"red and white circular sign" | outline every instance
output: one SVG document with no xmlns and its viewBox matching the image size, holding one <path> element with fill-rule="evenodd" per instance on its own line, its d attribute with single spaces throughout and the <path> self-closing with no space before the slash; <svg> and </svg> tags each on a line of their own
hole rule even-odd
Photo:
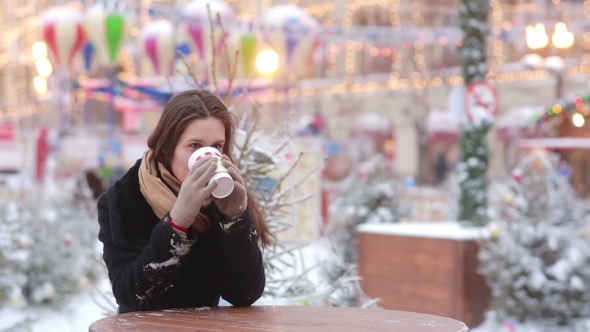
<svg viewBox="0 0 590 332">
<path fill-rule="evenodd" d="M 478 124 L 485 120 L 492 122 L 498 114 L 499 108 L 498 97 L 496 89 L 489 83 L 485 81 L 480 82 L 474 82 L 468 86 L 465 96 L 465 108 L 467 116 L 471 122 Z"/>
</svg>

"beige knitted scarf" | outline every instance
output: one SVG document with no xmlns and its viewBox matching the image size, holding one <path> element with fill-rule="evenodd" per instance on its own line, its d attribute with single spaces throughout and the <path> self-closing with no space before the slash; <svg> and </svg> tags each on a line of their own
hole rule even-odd
<svg viewBox="0 0 590 332">
<path fill-rule="evenodd" d="M 164 165 L 157 161 L 155 157 L 155 153 L 150 149 L 144 155 L 139 170 L 139 178 L 140 190 L 143 195 L 155 213 L 159 218 L 163 218 L 166 214 L 170 212 L 175 203 L 181 186 L 181 182 L 172 174 L 168 171 Z M 191 226 L 202 233 L 210 227 L 210 220 L 200 212 Z M 159 172 L 161 177 L 157 176 Z"/>
</svg>

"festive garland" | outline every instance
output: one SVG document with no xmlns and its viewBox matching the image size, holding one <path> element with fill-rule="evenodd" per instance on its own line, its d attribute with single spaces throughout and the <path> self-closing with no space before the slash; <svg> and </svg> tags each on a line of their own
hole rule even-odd
<svg viewBox="0 0 590 332">
<path fill-rule="evenodd" d="M 542 119 L 546 119 L 554 115 L 560 114 L 562 112 L 567 112 L 571 113 L 579 111 L 579 109 L 584 103 L 589 101 L 590 97 L 590 92 L 586 92 L 577 95 L 570 100 L 560 100 L 555 104 L 551 106 L 547 107 L 547 111 L 544 116 L 537 115 L 535 120 L 538 121 Z"/>
<path fill-rule="evenodd" d="M 460 191 L 458 220 L 464 224 L 469 225 L 481 226 L 486 224 L 487 190 L 487 172 L 490 156 L 486 139 L 486 135 L 492 124 L 485 121 L 479 124 L 474 123 L 463 127 L 461 137 L 461 155 L 460 162 L 457 167 Z M 460 48 L 460 53 L 462 57 L 462 71 L 465 87 L 475 82 L 484 81 L 488 70 L 486 63 L 486 40 L 489 34 L 488 21 L 488 15 L 490 11 L 490 4 L 488 0 L 462 0 L 459 9 L 460 24 L 464 34 L 464 41 Z"/>
<path fill-rule="evenodd" d="M 101 93 L 111 98 L 117 96 L 128 97 L 135 100 L 140 99 L 151 99 L 165 104 L 174 94 L 165 85 L 159 84 L 150 85 L 144 84 L 135 84 L 119 79 L 114 82 L 107 80 L 95 80 L 93 85 L 83 84 L 76 80 L 72 81 L 72 85 L 74 90 L 84 91 L 91 94 Z M 275 88 L 273 84 L 261 84 L 249 87 L 243 86 L 236 86 L 231 91 L 232 97 L 238 97 L 247 91 L 253 93 Z M 218 92 L 222 99 L 229 91 L 221 86 Z M 206 80 L 203 84 L 205 89 L 211 88 Z"/>
</svg>

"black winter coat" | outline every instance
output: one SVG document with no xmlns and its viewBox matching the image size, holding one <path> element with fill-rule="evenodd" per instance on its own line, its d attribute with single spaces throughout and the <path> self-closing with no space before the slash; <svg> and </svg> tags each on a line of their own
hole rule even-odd
<svg viewBox="0 0 590 332">
<path fill-rule="evenodd" d="M 265 277 L 261 253 L 256 240 L 256 233 L 247 210 L 243 217 L 226 231 L 221 227 L 229 222 L 212 203 L 204 213 L 211 220 L 211 228 L 203 235 L 190 228 L 186 239 L 179 236 L 170 225 L 168 214 L 160 221 L 140 191 L 138 175 L 140 159 L 127 173 L 101 196 L 98 201 L 99 240 L 103 243 L 103 258 L 106 264 L 114 295 L 119 306 L 119 313 L 147 310 L 157 310 L 189 307 L 218 306 L 220 296 L 234 306 L 249 306 L 261 297 L 265 284 Z"/>
</svg>

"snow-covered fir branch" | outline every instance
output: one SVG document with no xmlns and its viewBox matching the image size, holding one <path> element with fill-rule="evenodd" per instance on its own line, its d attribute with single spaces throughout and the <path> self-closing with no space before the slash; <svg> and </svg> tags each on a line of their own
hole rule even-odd
<svg viewBox="0 0 590 332">
<path fill-rule="evenodd" d="M 461 146 L 461 162 L 458 166 L 458 178 L 461 191 L 459 203 L 458 220 L 465 224 L 472 225 L 482 225 L 486 223 L 487 189 L 487 183 L 486 174 L 488 166 L 489 156 L 486 139 L 486 135 L 492 124 L 492 120 L 487 118 L 477 119 L 477 122 L 465 124 L 462 129 Z M 485 80 L 488 70 L 486 62 L 486 48 L 489 29 L 488 24 L 488 16 L 490 9 L 490 4 L 488 0 L 462 0 L 459 7 L 460 25 L 463 32 L 463 38 L 460 52 L 462 59 L 462 72 L 465 86 L 469 86 L 471 83 Z"/>
<path fill-rule="evenodd" d="M 498 199 L 492 215 L 497 219 L 493 238 L 484 245 L 479 255 L 481 263 L 480 272 L 485 276 L 492 291 L 492 307 L 501 317 L 512 317 L 522 321 L 535 320 L 544 321 L 547 326 L 573 326 L 576 320 L 590 315 L 590 235 L 588 231 L 590 224 L 590 214 L 585 203 L 573 190 L 567 178 L 557 171 L 557 162 L 542 153 L 536 152 L 524 158 L 520 168 L 523 174 L 522 178 L 508 181 L 498 193 L 503 196 Z"/>
<path fill-rule="evenodd" d="M 25 331 L 37 318 L 27 315 L 31 307 L 50 306 L 59 307 L 68 296 L 80 292 L 98 281 L 101 277 L 98 265 L 94 263 L 92 258 L 99 254 L 96 235 L 98 231 L 96 220 L 96 204 L 92 197 L 90 190 L 83 181 L 77 183 L 59 182 L 54 179 L 50 161 L 47 177 L 44 183 L 18 197 L 0 200 L 0 310 L 16 310 L 25 314 L 22 321 L 18 321 L 9 330 Z"/>
<path fill-rule="evenodd" d="M 360 294 L 356 266 L 348 264 L 346 273 L 337 278 L 327 277 L 320 268 L 338 257 L 331 247 L 321 240 L 314 243 L 299 241 L 288 236 L 296 227 L 297 207 L 313 196 L 308 194 L 300 194 L 298 189 L 313 175 L 318 173 L 323 165 L 320 163 L 303 174 L 293 171 L 299 167 L 302 154 L 297 152 L 287 129 L 288 118 L 272 132 L 268 133 L 257 129 L 260 105 L 248 93 L 246 86 L 242 98 L 250 101 L 254 110 L 250 113 L 244 112 L 240 120 L 241 128 L 237 133 L 234 155 L 238 166 L 247 185 L 254 190 L 270 230 L 276 237 L 275 242 L 263 251 L 263 256 L 266 273 L 266 287 L 263 298 L 282 300 L 292 304 L 319 305 L 357 305 L 348 301 L 344 303 L 337 294 L 344 291 Z M 204 87 L 197 81 L 197 76 L 183 55 L 179 54 L 186 65 L 188 81 L 192 78 L 195 88 L 207 88 L 212 91 L 218 91 L 217 66 L 224 61 L 229 73 L 228 81 L 229 91 L 226 91 L 226 97 L 222 99 L 230 111 L 235 112 L 239 102 L 234 100 L 231 87 L 235 86 L 235 69 L 239 58 L 236 54 L 233 60 L 226 54 L 225 58 L 215 59 L 209 64 L 209 75 L 212 86 Z M 375 301 L 364 296 L 359 296 L 362 302 L 360 306 L 369 307 L 374 306 Z M 286 156 L 297 156 L 290 159 Z"/>
</svg>

